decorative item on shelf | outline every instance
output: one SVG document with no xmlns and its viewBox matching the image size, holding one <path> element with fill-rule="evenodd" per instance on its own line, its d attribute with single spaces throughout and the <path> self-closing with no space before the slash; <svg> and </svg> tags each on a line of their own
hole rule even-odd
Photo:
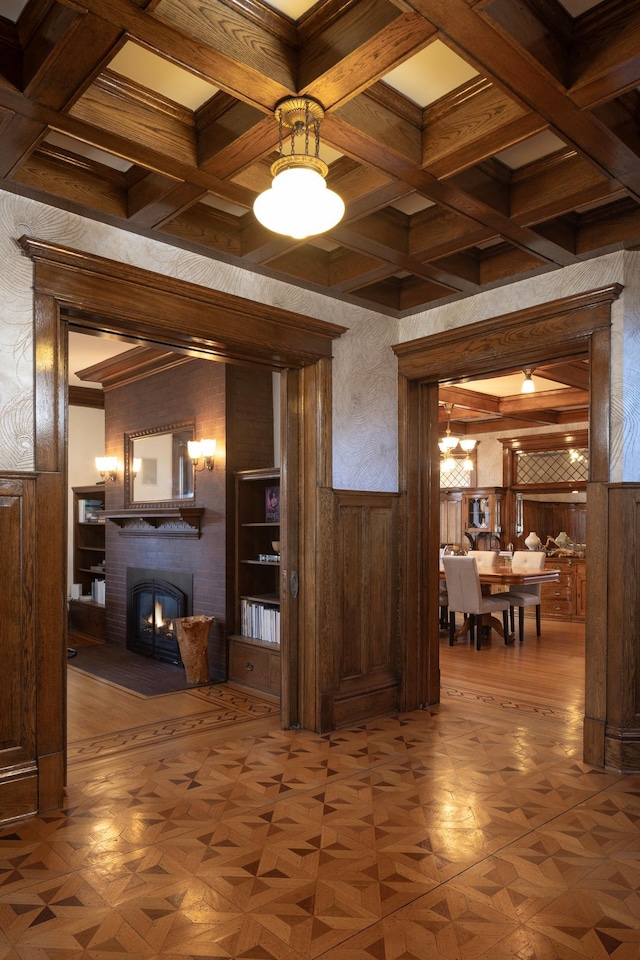
<svg viewBox="0 0 640 960">
<path fill-rule="evenodd" d="M 95 462 L 96 468 L 103 479 L 107 479 L 109 481 L 116 481 L 117 477 L 117 457 L 96 457 Z"/>
<path fill-rule="evenodd" d="M 278 558 L 279 560 L 280 554 L 280 541 L 272 541 L 271 544 L 274 551 Z"/>
<path fill-rule="evenodd" d="M 563 549 L 569 549 L 573 546 L 573 542 L 565 531 L 561 531 L 555 538 L 555 541 L 558 546 Z"/>
<path fill-rule="evenodd" d="M 526 368 L 523 370 L 524 378 L 523 382 L 521 386 L 521 393 L 535 393 L 535 384 L 532 379 L 533 369 L 531 368 Z"/>
<path fill-rule="evenodd" d="M 188 454 L 193 464 L 194 470 L 196 469 L 201 457 L 203 458 L 204 462 L 200 472 L 206 469 L 210 471 L 214 469 L 214 457 L 217 443 L 215 439 L 204 439 L 197 441 L 191 440 L 187 442 L 188 450 Z"/>
<path fill-rule="evenodd" d="M 442 551 L 442 556 L 466 556 L 466 550 L 459 544 L 446 544 Z"/>
<path fill-rule="evenodd" d="M 542 547 L 542 542 L 536 533 L 532 531 L 528 535 L 524 542 L 528 549 L 532 551 L 539 551 Z"/>
<path fill-rule="evenodd" d="M 280 485 L 275 486 L 267 486 L 265 490 L 265 518 L 266 522 L 279 522 L 280 518 Z"/>
<path fill-rule="evenodd" d="M 257 197 L 254 203 L 254 213 L 259 222 L 271 231 L 298 239 L 320 234 L 334 227 L 343 218 L 345 207 L 340 195 L 327 188 L 326 181 L 329 167 L 320 157 L 320 123 L 324 116 L 324 109 L 319 102 L 309 97 L 285 98 L 276 105 L 275 116 L 279 126 L 279 158 L 271 165 L 272 187 Z M 290 131 L 290 154 L 283 153 L 284 131 Z M 314 151 L 310 154 L 310 138 L 315 141 Z"/>
</svg>

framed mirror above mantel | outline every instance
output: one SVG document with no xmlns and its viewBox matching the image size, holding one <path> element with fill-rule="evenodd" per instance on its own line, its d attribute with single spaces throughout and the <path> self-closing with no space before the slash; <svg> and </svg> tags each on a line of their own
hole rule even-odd
<svg viewBox="0 0 640 960">
<path fill-rule="evenodd" d="M 188 442 L 195 440 L 195 426 L 193 422 L 186 421 L 156 427 L 125 434 L 124 453 L 125 476 L 124 480 L 125 508 L 140 511 L 156 511 L 160 508 L 180 507 L 195 501 L 195 481 L 193 465 L 188 452 Z"/>
<path fill-rule="evenodd" d="M 564 532 L 574 544 L 586 544 L 586 491 L 589 474 L 588 430 L 584 429 L 561 433 L 545 433 L 514 438 L 500 438 L 503 448 L 503 480 L 506 491 L 505 506 L 505 541 L 513 543 L 518 548 L 523 548 L 524 539 L 530 531 L 536 532 L 544 545 L 549 537 L 554 538 Z"/>
</svg>

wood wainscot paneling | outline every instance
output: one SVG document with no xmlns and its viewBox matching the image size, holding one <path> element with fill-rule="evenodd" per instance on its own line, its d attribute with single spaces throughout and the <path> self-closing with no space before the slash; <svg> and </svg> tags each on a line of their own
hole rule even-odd
<svg viewBox="0 0 640 960">
<path fill-rule="evenodd" d="M 3 663 L 0 680 L 0 821 L 10 821 L 36 812 L 38 808 L 38 793 L 36 739 L 36 697 L 35 591 L 36 479 L 26 475 L 19 476 L 0 476 L 0 541 L 3 551 L 0 584 L 2 595 L 2 615 L 0 619 L 0 647 Z"/>
<path fill-rule="evenodd" d="M 605 734 L 605 767 L 637 774 L 640 770 L 640 572 L 638 564 L 640 553 L 640 485 L 610 485 L 608 493 L 609 532 L 606 557 L 606 568 L 593 575 L 607 579 L 607 604 L 608 638 L 606 673 L 608 694 Z M 590 591 L 587 596 L 587 617 L 591 617 L 593 598 Z"/>
<path fill-rule="evenodd" d="M 337 491 L 334 497 L 334 540 L 337 557 L 334 596 L 325 652 L 330 664 L 330 688 L 321 692 L 323 730 L 342 727 L 376 716 L 388 716 L 398 710 L 399 660 L 398 612 L 396 599 L 398 595 L 398 495 Z"/>
</svg>

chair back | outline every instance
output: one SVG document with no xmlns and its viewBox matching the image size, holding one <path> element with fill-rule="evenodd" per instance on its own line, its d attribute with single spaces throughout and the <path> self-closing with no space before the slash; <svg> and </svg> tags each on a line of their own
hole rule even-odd
<svg viewBox="0 0 640 960">
<path fill-rule="evenodd" d="M 462 557 L 444 556 L 443 561 L 447 590 L 449 611 L 464 612 L 476 615 L 482 613 L 482 595 L 476 558 L 467 556 Z"/>
<path fill-rule="evenodd" d="M 512 572 L 520 574 L 537 573 L 542 571 L 545 565 L 546 555 L 544 551 L 532 551 L 526 550 L 524 551 L 514 551 L 512 558 Z"/>
<path fill-rule="evenodd" d="M 479 572 L 492 572 L 496 564 L 498 556 L 497 552 L 493 550 L 470 550 L 467 555 L 476 559 Z"/>
<path fill-rule="evenodd" d="M 544 568 L 546 557 L 545 551 L 526 551 L 514 551 L 512 558 L 512 572 L 520 574 L 529 574 L 541 572 Z M 542 584 L 530 584 L 528 585 L 517 585 L 511 588 L 514 593 L 521 594 L 529 594 L 540 597 Z"/>
</svg>

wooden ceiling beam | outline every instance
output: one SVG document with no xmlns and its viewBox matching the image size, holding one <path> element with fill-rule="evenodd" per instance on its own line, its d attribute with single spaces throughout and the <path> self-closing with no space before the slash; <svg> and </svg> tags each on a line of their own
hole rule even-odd
<svg viewBox="0 0 640 960">
<path fill-rule="evenodd" d="M 520 16 L 514 13 L 516 6 L 515 0 L 504 0 L 479 8 L 471 7 L 466 0 L 412 0 L 412 7 L 421 13 L 484 74 L 546 120 L 552 129 L 561 130 L 568 143 L 590 158 L 605 174 L 619 181 L 640 201 L 640 166 L 637 155 L 618 140 L 591 115 L 566 96 L 556 74 L 530 53 L 529 42 L 535 31 L 524 40 L 520 31 Z M 508 26 L 497 21 L 497 9 L 509 10 Z M 560 45 L 559 52 L 561 73 L 566 71 L 561 62 L 565 52 Z M 540 49 L 545 49 L 544 39 L 538 37 Z"/>
<path fill-rule="evenodd" d="M 222 95 L 230 101 L 223 110 L 214 110 L 217 97 L 199 111 L 197 123 L 198 155 L 200 167 L 222 179 L 229 178 L 278 147 L 278 126 L 273 114 L 265 115 L 251 106 Z"/>
<path fill-rule="evenodd" d="M 409 142 L 406 136 L 396 139 L 396 131 L 392 131 L 392 116 L 389 117 L 389 130 L 385 133 L 384 128 L 371 123 L 371 117 L 362 113 L 366 106 L 366 95 L 362 95 L 324 120 L 329 140 L 335 148 L 347 150 L 362 163 L 373 164 L 438 203 L 481 224 L 490 231 L 488 236 L 501 234 L 523 249 L 558 266 L 575 263 L 577 258 L 564 248 L 557 246 L 539 234 L 516 225 L 507 217 L 458 187 L 452 181 L 439 181 L 414 165 L 416 160 L 401 156 L 401 150 L 393 151 L 384 146 L 385 136 L 396 145 L 403 141 L 407 147 Z"/>
<path fill-rule="evenodd" d="M 509 97 L 485 77 L 478 77 L 423 109 L 422 168 L 440 179 L 452 176 L 512 145 L 547 128 L 547 122 Z"/>
<path fill-rule="evenodd" d="M 151 15 L 129 0 L 83 0 L 83 7 L 126 31 L 130 37 L 141 41 L 145 46 L 231 94 L 238 99 L 262 109 L 272 110 L 280 99 L 296 92 L 297 60 L 294 47 L 295 33 L 289 20 L 266 7 L 261 9 L 259 17 L 253 15 L 250 3 L 243 4 L 230 0 L 207 0 L 207 17 L 199 16 L 192 12 L 187 4 L 163 0 L 162 17 Z"/>
<path fill-rule="evenodd" d="M 552 408 L 559 409 L 566 409 L 572 407 L 580 407 L 588 404 L 589 397 L 588 392 L 572 387 L 568 387 L 565 389 L 551 390 L 505 397 L 500 400 L 500 413 L 504 415 L 514 415 L 524 413 L 533 414 Z"/>
<path fill-rule="evenodd" d="M 602 10 L 595 9 L 578 21 L 575 30 L 574 59 L 573 64 L 574 80 L 568 91 L 573 101 L 582 108 L 590 108 L 611 100 L 622 91 L 638 87 L 640 83 L 640 11 L 635 3 L 603 5 Z"/>
<path fill-rule="evenodd" d="M 435 29 L 424 17 L 383 0 L 361 0 L 344 6 L 342 13 L 321 26 L 316 21 L 323 16 L 323 8 L 319 9 L 317 17 L 310 17 L 308 23 L 303 21 L 299 31 L 300 43 L 298 59 L 299 69 L 298 91 L 316 97 L 327 110 L 346 103 L 400 63 L 426 46 L 436 35 Z"/>
<path fill-rule="evenodd" d="M 0 178 L 11 178 L 14 174 L 38 146 L 48 130 L 46 124 L 23 116 L 11 109 L 0 107 L 0 135 L 2 148 L 0 152 Z"/>
<path fill-rule="evenodd" d="M 466 416 L 468 411 L 474 411 L 495 416 L 500 415 L 500 398 L 459 386 L 455 385 L 441 385 L 439 389 L 439 402 L 444 403 L 450 403 L 454 405 L 450 416 L 454 420 L 456 413 Z M 442 419 L 444 407 L 441 407 L 439 412 Z M 445 411 L 444 418 L 448 419 Z"/>
<path fill-rule="evenodd" d="M 131 142 L 145 145 L 196 168 L 198 162 L 195 124 L 191 111 L 148 91 L 110 71 L 105 71 L 85 92 L 70 109 L 69 115 L 88 124 L 99 125 L 102 129 L 127 138 Z"/>
<path fill-rule="evenodd" d="M 23 88 L 25 95 L 55 110 L 62 110 L 77 98 L 97 73 L 101 65 L 114 55 L 123 36 L 121 28 L 92 13 L 81 13 L 66 4 L 53 2 L 31 35 L 23 54 L 24 71 Z"/>
<path fill-rule="evenodd" d="M 147 229 L 161 227 L 170 222 L 185 210 L 189 208 L 206 196 L 206 190 L 199 186 L 189 183 L 171 181 L 154 173 L 149 173 L 128 190 L 128 219 Z"/>
</svg>

